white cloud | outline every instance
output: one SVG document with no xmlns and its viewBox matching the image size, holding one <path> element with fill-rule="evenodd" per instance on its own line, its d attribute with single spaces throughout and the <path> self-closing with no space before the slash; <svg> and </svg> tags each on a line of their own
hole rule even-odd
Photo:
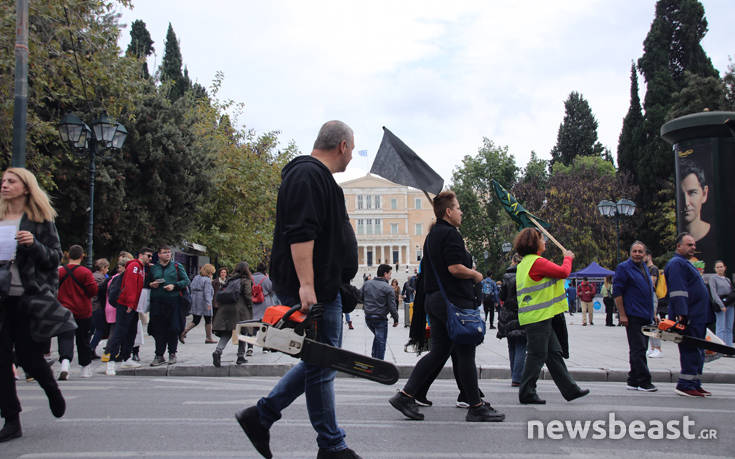
<svg viewBox="0 0 735 459">
<path fill-rule="evenodd" d="M 163 54 L 165 33 L 169 20 L 180 40 L 183 58 L 192 78 L 207 86 L 219 69 L 226 74 L 221 96 L 246 103 L 244 124 L 259 131 L 280 129 L 284 144 L 293 138 L 301 150 L 308 154 L 320 124 L 329 119 L 343 119 L 356 131 L 357 149 L 366 149 L 374 156 L 385 125 L 406 142 L 447 180 L 464 155 L 475 153 L 483 137 L 508 146 L 522 168 L 533 150 L 547 158 L 564 113 L 563 102 L 572 90 L 584 94 L 598 120 L 600 141 L 614 152 L 623 117 L 628 109 L 630 63 L 642 54 L 642 44 L 654 15 L 654 1 L 566 0 L 562 2 L 434 1 L 281 1 L 263 2 L 171 0 L 139 1 L 132 12 L 124 12 L 123 23 L 142 18 L 156 43 L 158 64 Z M 722 0 L 703 1 L 711 29 L 703 45 L 719 70 L 725 71 L 735 11 Z M 369 169 L 363 160 L 352 164 L 363 171 Z M 130 41 L 126 32 L 120 42 L 124 46 Z"/>
</svg>

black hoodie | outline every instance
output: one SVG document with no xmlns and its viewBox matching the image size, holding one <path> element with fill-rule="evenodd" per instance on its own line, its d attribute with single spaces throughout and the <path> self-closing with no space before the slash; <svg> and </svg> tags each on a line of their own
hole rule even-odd
<svg viewBox="0 0 735 459">
<path fill-rule="evenodd" d="M 314 240 L 313 264 L 316 299 L 321 303 L 334 301 L 342 283 L 351 279 L 357 271 L 357 242 L 346 210 L 344 194 L 329 170 L 322 162 L 311 156 L 299 156 L 287 164 L 282 171 L 282 181 L 278 195 L 270 270 L 274 289 L 279 298 L 299 299 L 299 283 L 291 254 L 291 244 Z"/>
</svg>

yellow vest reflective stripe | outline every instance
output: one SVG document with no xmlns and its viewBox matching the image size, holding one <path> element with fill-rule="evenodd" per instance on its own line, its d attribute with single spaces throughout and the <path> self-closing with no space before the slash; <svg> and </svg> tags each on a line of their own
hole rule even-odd
<svg viewBox="0 0 735 459">
<path fill-rule="evenodd" d="M 532 265 L 541 256 L 535 255 L 526 255 L 518 266 L 516 276 L 518 309 L 519 323 L 522 325 L 544 321 L 568 309 L 568 305 L 563 280 L 559 279 L 544 278 L 539 281 L 534 281 L 529 275 Z"/>
</svg>

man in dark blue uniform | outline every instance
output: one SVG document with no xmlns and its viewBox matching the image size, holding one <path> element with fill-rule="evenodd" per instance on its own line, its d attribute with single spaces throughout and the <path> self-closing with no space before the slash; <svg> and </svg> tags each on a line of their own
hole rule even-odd
<svg viewBox="0 0 735 459">
<path fill-rule="evenodd" d="M 669 318 L 677 321 L 686 326 L 686 335 L 704 339 L 710 313 L 708 292 L 701 275 L 689 260 L 694 256 L 696 245 L 694 238 L 687 232 L 678 235 L 676 243 L 676 252 L 674 256 L 666 265 L 664 270 L 670 299 L 669 308 Z M 702 397 L 709 396 L 712 394 L 702 388 L 700 379 L 703 371 L 704 355 L 703 349 L 684 343 L 679 343 L 681 369 L 675 392 L 680 395 L 691 397 Z"/>
</svg>

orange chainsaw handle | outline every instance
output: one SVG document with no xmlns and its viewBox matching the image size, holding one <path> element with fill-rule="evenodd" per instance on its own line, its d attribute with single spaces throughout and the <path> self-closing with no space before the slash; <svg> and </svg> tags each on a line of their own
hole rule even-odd
<svg viewBox="0 0 735 459">
<path fill-rule="evenodd" d="M 682 334 L 686 330 L 686 326 L 680 323 L 670 319 L 664 319 L 659 322 L 658 329 L 664 331 L 671 331 Z"/>
</svg>

